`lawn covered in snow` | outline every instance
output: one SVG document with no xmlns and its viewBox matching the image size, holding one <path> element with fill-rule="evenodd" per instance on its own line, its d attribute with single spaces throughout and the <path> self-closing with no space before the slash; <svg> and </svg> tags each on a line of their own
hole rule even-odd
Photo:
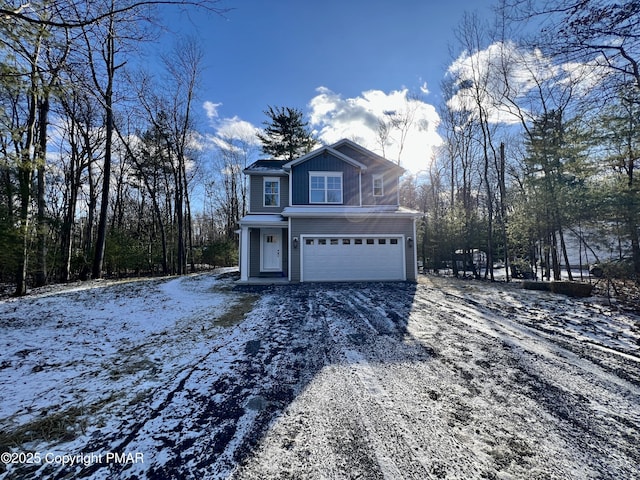
<svg viewBox="0 0 640 480">
<path fill-rule="evenodd" d="M 93 281 L 0 302 L 0 452 L 10 453 L 0 465 L 0 478 L 258 478 L 502 478 L 640 478 L 640 318 L 594 297 L 579 300 L 543 292 L 521 290 L 516 286 L 424 276 L 419 283 L 290 285 L 236 288 L 230 275 L 203 274 L 177 278 L 117 282 Z"/>
</svg>

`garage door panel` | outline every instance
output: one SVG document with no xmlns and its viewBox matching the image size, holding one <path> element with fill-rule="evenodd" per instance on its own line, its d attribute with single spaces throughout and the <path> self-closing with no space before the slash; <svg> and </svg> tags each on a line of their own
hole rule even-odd
<svg viewBox="0 0 640 480">
<path fill-rule="evenodd" d="M 381 235 L 374 238 L 351 236 L 304 236 L 302 242 L 302 281 L 355 281 L 378 280 L 405 280 L 404 257 L 402 237 L 395 235 Z"/>
</svg>

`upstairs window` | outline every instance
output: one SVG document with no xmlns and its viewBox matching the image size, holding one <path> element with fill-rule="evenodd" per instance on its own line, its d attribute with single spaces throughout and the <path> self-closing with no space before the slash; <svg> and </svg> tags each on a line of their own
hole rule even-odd
<svg viewBox="0 0 640 480">
<path fill-rule="evenodd" d="M 280 180 L 277 178 L 270 178 L 268 177 L 264 179 L 264 207 L 279 207 L 280 199 Z"/>
<path fill-rule="evenodd" d="M 375 197 L 382 196 L 384 195 L 383 184 L 384 184 L 383 179 L 383 175 L 374 175 L 373 178 L 373 196 Z"/>
<path fill-rule="evenodd" d="M 339 204 L 343 203 L 342 172 L 310 172 L 310 180 L 309 199 L 310 203 L 331 204 Z"/>
</svg>

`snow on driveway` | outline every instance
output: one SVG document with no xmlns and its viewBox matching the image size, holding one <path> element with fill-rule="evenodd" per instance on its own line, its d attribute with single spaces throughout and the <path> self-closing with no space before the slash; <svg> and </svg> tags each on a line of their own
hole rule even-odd
<svg viewBox="0 0 640 480">
<path fill-rule="evenodd" d="M 580 300 L 506 286 L 425 276 L 419 284 L 323 284 L 231 289 L 231 280 L 213 274 L 73 290 L 0 302 L 0 450 L 11 452 L 6 470 L 0 462 L 0 478 L 147 478 L 268 479 L 273 478 L 458 479 L 640 479 L 640 317 L 590 299 Z M 63 417 L 64 435 L 47 434 L 34 426 Z M 221 321 L 240 307 L 250 310 L 243 320 Z"/>
</svg>

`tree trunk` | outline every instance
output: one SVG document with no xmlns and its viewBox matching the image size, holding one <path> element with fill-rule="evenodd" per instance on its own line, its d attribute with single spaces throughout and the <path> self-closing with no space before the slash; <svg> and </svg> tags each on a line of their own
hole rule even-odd
<svg viewBox="0 0 640 480">
<path fill-rule="evenodd" d="M 89 199 L 87 217 L 87 221 L 85 227 L 83 247 L 84 264 L 81 268 L 80 275 L 81 280 L 88 280 L 91 276 L 91 270 L 89 260 L 92 258 L 95 216 L 97 205 L 97 195 L 93 171 L 93 159 L 89 156 L 87 167 L 87 172 L 89 188 Z M 84 139 L 88 147 L 89 141 L 88 136 Z"/>
<path fill-rule="evenodd" d="M 547 233 L 547 237 L 545 239 L 545 245 L 543 246 L 544 254 L 544 277 L 547 281 L 551 280 L 551 246 L 550 233 Z"/>
<path fill-rule="evenodd" d="M 636 159 L 633 154 L 633 150 L 629 144 L 628 152 L 629 156 L 627 170 L 628 181 L 627 184 L 630 198 L 628 211 L 627 228 L 631 240 L 632 258 L 635 277 L 637 283 L 640 283 L 640 241 L 638 233 L 638 192 L 634 180 L 634 170 Z"/>
<path fill-rule="evenodd" d="M 30 226 L 29 217 L 31 196 L 30 195 L 33 176 L 33 172 L 30 167 L 30 159 L 28 160 L 29 166 L 20 168 L 19 172 L 20 194 L 20 223 L 21 247 L 19 252 L 18 267 L 16 274 L 16 286 L 15 295 L 20 296 L 25 295 L 27 290 L 28 255 L 29 249 L 29 232 Z"/>
<path fill-rule="evenodd" d="M 113 82 L 115 71 L 115 61 L 113 25 L 113 18 L 112 16 L 107 42 L 107 71 L 108 79 L 104 97 L 106 114 L 105 123 L 105 148 L 103 172 L 102 193 L 101 197 L 100 214 L 96 239 L 92 272 L 93 278 L 100 278 L 102 274 L 106 241 L 108 214 L 108 206 L 110 190 L 111 158 L 111 154 L 113 131 Z"/>
<path fill-rule="evenodd" d="M 552 230 L 551 235 L 551 256 L 553 273 L 553 277 L 555 281 L 561 280 L 561 271 L 558 257 L 557 238 L 556 232 Z"/>
<path fill-rule="evenodd" d="M 45 184 L 45 174 L 47 143 L 47 132 L 49 105 L 48 93 L 44 92 L 43 97 L 38 105 L 39 139 L 38 145 L 37 164 L 37 255 L 35 277 L 34 275 L 35 286 L 44 286 L 47 282 L 47 238 Z"/>
<path fill-rule="evenodd" d="M 177 274 L 181 275 L 186 273 L 184 231 L 183 191 L 182 172 L 182 158 L 178 160 L 180 164 L 174 171 L 174 186 L 175 190 L 174 201 L 174 208 L 176 217 L 177 237 Z"/>
<path fill-rule="evenodd" d="M 186 171 L 183 172 L 184 188 L 184 196 L 186 212 L 186 228 L 188 248 L 188 254 L 190 265 L 191 274 L 196 271 L 195 262 L 193 240 L 193 229 L 190 204 L 190 199 L 188 189 Z"/>
<path fill-rule="evenodd" d="M 484 168 L 485 184 L 487 199 L 487 208 L 488 212 L 487 225 L 487 256 L 485 274 L 485 280 L 488 274 L 491 281 L 494 281 L 493 262 L 493 251 L 494 247 L 493 240 L 493 225 L 494 221 L 493 202 L 491 187 L 489 179 L 489 164 L 488 153 L 485 147 L 485 163 Z"/>
<path fill-rule="evenodd" d="M 573 281 L 573 275 L 571 269 L 571 265 L 569 260 L 565 242 L 562 228 L 559 228 L 558 235 L 559 233 L 561 248 L 562 252 L 569 281 Z"/>
<path fill-rule="evenodd" d="M 35 61 L 33 62 L 31 76 L 31 92 L 28 100 L 29 110 L 26 126 L 26 136 L 24 144 L 19 150 L 20 154 L 20 161 L 18 169 L 20 200 L 20 223 L 21 247 L 18 260 L 18 267 L 16 275 L 16 285 L 15 296 L 26 295 L 27 285 L 30 227 L 31 192 L 34 173 L 34 158 L 32 158 L 32 151 L 36 151 L 35 144 L 38 95 L 36 68 Z M 38 57 L 37 53 L 34 58 Z"/>
<path fill-rule="evenodd" d="M 503 241 L 504 245 L 504 261 L 506 280 L 508 282 L 510 281 L 509 264 L 509 251 L 507 227 L 507 209 L 506 186 L 505 172 L 506 168 L 505 145 L 502 141 L 500 145 L 500 159 L 499 178 L 500 200 L 500 209 Z"/>
</svg>

